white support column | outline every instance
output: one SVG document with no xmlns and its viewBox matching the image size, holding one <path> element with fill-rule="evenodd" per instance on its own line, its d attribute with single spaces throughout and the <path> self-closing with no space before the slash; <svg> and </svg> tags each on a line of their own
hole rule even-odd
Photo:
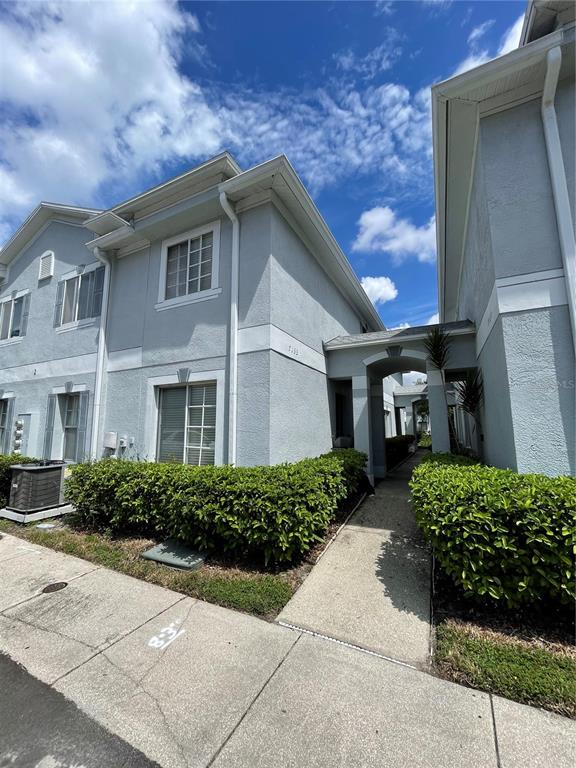
<svg viewBox="0 0 576 768">
<path fill-rule="evenodd" d="M 406 407 L 406 434 L 416 435 L 415 422 L 415 415 L 414 402 L 410 402 Z"/>
<path fill-rule="evenodd" d="M 370 384 L 368 374 L 357 376 L 353 376 L 352 381 L 353 411 L 354 431 L 354 445 L 355 449 L 366 453 L 368 457 L 367 467 L 366 472 L 371 483 L 374 483 L 371 437 L 370 396 Z"/>
<path fill-rule="evenodd" d="M 448 414 L 445 395 L 440 371 L 427 363 L 428 398 L 429 404 L 430 418 L 432 430 L 432 448 L 433 452 L 450 452 L 450 438 L 448 422 Z"/>
</svg>

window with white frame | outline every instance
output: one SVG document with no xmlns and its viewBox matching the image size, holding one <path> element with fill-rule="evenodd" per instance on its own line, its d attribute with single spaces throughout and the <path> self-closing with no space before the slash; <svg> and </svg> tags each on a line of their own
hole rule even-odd
<svg viewBox="0 0 576 768">
<path fill-rule="evenodd" d="M 79 413 L 80 411 L 80 394 L 68 394 L 61 396 L 62 421 L 63 437 L 63 453 L 62 458 L 66 461 L 73 462 L 77 460 L 78 446 Z"/>
<path fill-rule="evenodd" d="M 0 301 L 0 341 L 25 336 L 27 322 L 30 293 L 24 293 L 26 294 Z"/>
<path fill-rule="evenodd" d="M 216 382 L 204 382 L 182 386 L 168 387 L 159 389 L 159 416 L 157 460 L 161 462 L 171 462 L 195 465 L 213 465 L 215 461 L 216 417 Z"/>
<path fill-rule="evenodd" d="M 9 429 L 8 420 L 8 399 L 0 399 L 0 453 L 4 453 L 7 441 L 7 437 Z"/>
<path fill-rule="evenodd" d="M 98 267 L 60 281 L 58 285 L 54 322 L 55 327 L 97 317 L 101 314 L 104 276 L 104 267 Z"/>
<path fill-rule="evenodd" d="M 160 277 L 159 304 L 169 306 L 188 303 L 218 295 L 220 291 L 218 285 L 219 239 L 220 223 L 217 221 L 171 238 L 162 243 L 162 257 Z M 165 307 L 156 306 L 161 309 Z"/>
</svg>

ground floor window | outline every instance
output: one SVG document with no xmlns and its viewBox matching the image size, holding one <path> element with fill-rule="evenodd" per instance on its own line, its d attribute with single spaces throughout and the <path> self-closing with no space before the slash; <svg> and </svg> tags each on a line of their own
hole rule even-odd
<svg viewBox="0 0 576 768">
<path fill-rule="evenodd" d="M 216 382 L 206 382 L 182 386 L 162 388 L 159 392 L 159 421 L 157 459 L 161 462 L 174 462 L 195 465 L 213 465 L 215 461 L 216 415 Z"/>
<path fill-rule="evenodd" d="M 69 394 L 61 397 L 62 420 L 63 430 L 63 460 L 72 462 L 77 460 L 78 446 L 78 434 L 80 403 L 80 394 Z"/>
<path fill-rule="evenodd" d="M 5 447 L 7 442 L 8 426 L 8 402 L 5 398 L 0 401 L 0 453 L 6 452 Z"/>
<path fill-rule="evenodd" d="M 87 460 L 86 439 L 89 398 L 89 392 L 84 390 L 79 392 L 55 393 L 48 396 L 45 427 L 43 455 L 45 459 L 62 459 L 69 462 L 81 462 Z"/>
</svg>

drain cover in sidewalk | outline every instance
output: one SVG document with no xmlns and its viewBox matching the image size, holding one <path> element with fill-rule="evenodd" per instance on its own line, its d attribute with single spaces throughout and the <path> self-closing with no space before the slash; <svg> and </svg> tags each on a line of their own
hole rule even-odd
<svg viewBox="0 0 576 768">
<path fill-rule="evenodd" d="M 169 539 L 164 542 L 153 547 L 141 554 L 143 558 L 150 560 L 175 568 L 187 570 L 195 570 L 201 567 L 205 560 L 205 556 L 197 551 L 174 539 Z"/>
</svg>

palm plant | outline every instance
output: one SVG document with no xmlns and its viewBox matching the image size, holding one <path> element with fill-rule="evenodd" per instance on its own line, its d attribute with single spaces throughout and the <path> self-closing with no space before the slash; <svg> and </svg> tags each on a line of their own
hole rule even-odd
<svg viewBox="0 0 576 768">
<path fill-rule="evenodd" d="M 455 382 L 455 389 L 458 395 L 459 401 L 461 406 L 464 411 L 473 417 L 474 423 L 474 430 L 480 433 L 480 409 L 483 399 L 483 383 L 481 373 L 479 369 L 473 370 L 466 370 L 465 378 L 459 382 Z M 478 441 L 477 445 L 480 453 L 480 444 Z"/>
<path fill-rule="evenodd" d="M 440 373 L 442 385 L 442 389 L 446 406 L 446 412 L 448 416 L 448 423 L 450 438 L 457 451 L 459 451 L 459 444 L 453 422 L 449 415 L 448 400 L 446 392 L 445 369 L 449 359 L 451 338 L 440 326 L 437 325 L 430 328 L 424 341 L 424 346 L 428 354 L 429 359 L 432 364 Z"/>
<path fill-rule="evenodd" d="M 467 370 L 464 380 L 455 383 L 455 388 L 458 395 L 461 407 L 470 415 L 477 419 L 483 398 L 483 384 L 480 370 Z"/>
</svg>

